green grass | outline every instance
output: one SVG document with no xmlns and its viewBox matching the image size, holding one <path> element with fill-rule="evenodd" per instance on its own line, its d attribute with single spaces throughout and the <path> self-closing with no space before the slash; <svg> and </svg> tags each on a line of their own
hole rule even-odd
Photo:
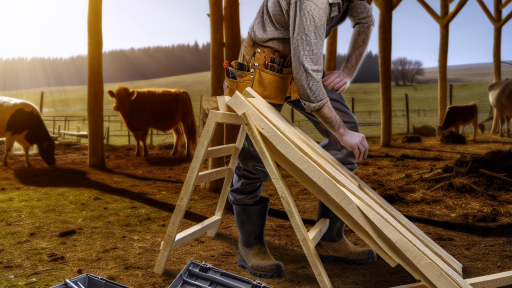
<svg viewBox="0 0 512 288">
<path fill-rule="evenodd" d="M 392 87 L 393 105 L 393 133 L 405 133 L 407 129 L 404 114 L 401 110 L 405 110 L 405 94 L 409 94 L 410 120 L 410 128 L 412 133 L 412 125 L 420 126 L 424 124 L 437 125 L 438 117 L 437 106 L 437 84 L 427 84 L 414 87 Z M 2 92 L 1 95 L 27 100 L 39 107 L 40 92 L 45 91 L 43 112 L 43 116 L 72 116 L 87 117 L 87 86 L 67 86 Z M 116 116 L 119 114 L 111 109 L 112 101 L 105 92 L 115 89 L 118 85 L 123 85 L 133 89 L 142 88 L 169 88 L 186 90 L 191 95 L 195 116 L 199 117 L 200 95 L 209 95 L 210 72 L 197 73 L 157 79 L 105 84 L 104 89 L 104 115 Z M 355 114 L 361 124 L 360 131 L 367 136 L 380 136 L 380 90 L 379 83 L 355 83 L 350 85 L 343 94 L 349 107 L 351 107 L 353 97 L 355 102 Z M 480 121 L 488 117 L 489 105 L 487 89 L 488 82 L 464 82 L 453 84 L 453 104 L 461 104 L 473 102 L 478 103 Z M 128 143 L 126 128 L 120 129 L 120 117 L 111 117 L 117 123 L 111 123 L 111 135 L 120 135 L 111 138 L 111 144 L 124 144 Z M 313 126 L 300 113 L 295 113 L 295 121 L 298 126 L 314 138 L 320 141 L 322 137 L 318 134 Z M 87 130 L 82 120 L 71 121 L 70 130 L 74 132 L 79 125 L 82 132 Z M 154 137 L 154 143 L 157 144 L 163 141 L 173 141 L 173 135 L 167 136 L 160 135 Z M 289 120 L 291 115 L 290 107 L 285 105 L 282 112 Z M 49 129 L 53 129 L 53 121 L 46 121 Z M 63 122 L 56 122 L 56 131 L 58 125 L 63 126 Z M 419 115 L 417 109 L 421 109 Z"/>
</svg>

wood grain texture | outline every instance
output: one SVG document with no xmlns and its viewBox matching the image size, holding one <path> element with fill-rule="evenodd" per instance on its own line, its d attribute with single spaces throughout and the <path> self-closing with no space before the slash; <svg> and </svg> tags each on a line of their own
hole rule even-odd
<svg viewBox="0 0 512 288">
<path fill-rule="evenodd" d="M 225 167 L 221 167 L 209 170 L 202 172 L 200 172 L 196 180 L 196 185 L 202 183 L 204 183 L 212 181 L 223 178 L 229 173 L 233 173 L 233 171 L 226 166 Z"/>
<path fill-rule="evenodd" d="M 311 241 L 313 246 L 315 246 L 320 240 L 327 230 L 329 225 L 329 219 L 325 218 L 322 218 L 312 227 L 308 233 L 308 235 Z"/>
<path fill-rule="evenodd" d="M 208 231 L 213 229 L 217 229 L 221 221 L 221 217 L 214 216 L 196 225 L 177 234 L 176 238 L 172 246 L 172 250 L 200 236 Z"/>
<path fill-rule="evenodd" d="M 213 158 L 225 156 L 230 155 L 233 153 L 236 146 L 235 144 L 227 144 L 229 145 L 218 146 L 209 148 L 206 155 L 206 158 Z"/>
</svg>

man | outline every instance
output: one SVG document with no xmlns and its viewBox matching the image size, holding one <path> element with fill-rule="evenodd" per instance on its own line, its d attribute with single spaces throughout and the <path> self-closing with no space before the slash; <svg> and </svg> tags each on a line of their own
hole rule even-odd
<svg viewBox="0 0 512 288">
<path fill-rule="evenodd" d="M 321 146 L 349 169 L 353 171 L 357 167 L 356 162 L 367 158 L 368 146 L 364 136 L 358 132 L 358 123 L 340 94 L 345 90 L 353 76 L 367 48 L 374 24 L 371 0 L 264 0 L 249 30 L 249 35 L 242 46 L 238 62 L 250 67 L 247 70 L 253 79 L 250 85 L 274 107 L 281 111 L 285 95 L 273 95 L 287 90 L 286 84 L 291 79 L 277 68 L 270 69 L 269 58 L 279 58 L 286 59 L 284 67 L 289 67 L 288 63 L 292 63 L 293 80 L 296 86 L 289 90 L 296 91 L 300 100 L 287 102 L 306 116 L 326 139 Z M 238 262 L 240 267 L 248 269 L 251 274 L 261 278 L 275 278 L 284 276 L 284 265 L 273 258 L 265 244 L 264 233 L 269 204 L 268 198 L 260 197 L 264 182 L 269 180 L 269 176 L 250 139 L 247 137 L 240 152 L 231 189 L 229 195 L 229 201 L 233 204 L 236 222 L 239 233 L 239 247 Z M 375 251 L 369 248 L 358 248 L 349 243 L 343 235 L 345 223 L 320 201 L 316 219 L 326 218 L 330 220 L 328 229 L 316 247 L 322 261 L 326 263 L 338 260 L 351 264 L 369 263 L 376 260 Z M 323 72 L 323 46 L 325 38 L 330 35 L 331 31 L 347 18 L 351 19 L 353 31 L 347 57 L 340 71 L 331 71 Z M 238 86 L 242 85 L 241 76 L 248 74 L 238 74 Z"/>
</svg>

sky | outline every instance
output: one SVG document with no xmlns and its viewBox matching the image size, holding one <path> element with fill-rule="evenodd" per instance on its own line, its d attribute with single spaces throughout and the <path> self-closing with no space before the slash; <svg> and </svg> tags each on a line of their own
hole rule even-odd
<svg viewBox="0 0 512 288">
<path fill-rule="evenodd" d="M 0 0 L 0 58 L 25 57 L 67 57 L 87 54 L 87 0 Z M 209 7 L 208 0 L 103 0 L 103 44 L 104 51 L 155 46 L 164 46 L 182 43 L 204 43 L 209 41 L 210 37 L 209 19 L 207 15 Z M 425 67 L 437 66 L 439 43 L 439 26 L 416 0 L 403 0 L 393 13 L 393 58 L 402 56 L 423 61 Z M 449 65 L 492 62 L 493 36 L 493 27 L 475 0 L 470 0 L 450 24 Z M 241 34 L 245 36 L 252 21 L 263 0 L 240 0 Z M 503 27 L 502 50 L 502 60 L 512 60 L 512 20 Z M 338 42 L 338 53 L 346 53 L 349 43 L 352 29 L 348 20 L 339 27 Z M 373 10 L 377 22 L 368 48 L 374 53 L 378 52 L 378 28 L 379 10 L 374 5 Z M 439 13 L 440 0 L 427 0 L 431 7 Z M 484 0 L 490 11 L 494 11 L 493 0 Z M 507 15 L 512 9 L 512 3 L 503 10 L 503 16 Z M 459 0 L 456 0 L 450 5 L 452 9 Z"/>
</svg>

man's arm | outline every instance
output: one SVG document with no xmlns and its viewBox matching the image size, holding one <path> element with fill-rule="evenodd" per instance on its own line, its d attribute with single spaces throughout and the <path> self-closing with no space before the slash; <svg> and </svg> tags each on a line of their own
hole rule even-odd
<svg viewBox="0 0 512 288">
<path fill-rule="evenodd" d="M 368 46 L 375 21 L 373 16 L 371 2 L 370 4 L 365 0 L 358 0 L 351 4 L 350 3 L 348 17 L 351 21 L 354 29 L 352 34 L 347 57 L 340 71 L 329 71 L 325 73 L 325 77 L 322 80 L 327 89 L 333 90 L 337 90 L 338 93 L 342 93 L 346 88 L 356 72 Z"/>
</svg>

